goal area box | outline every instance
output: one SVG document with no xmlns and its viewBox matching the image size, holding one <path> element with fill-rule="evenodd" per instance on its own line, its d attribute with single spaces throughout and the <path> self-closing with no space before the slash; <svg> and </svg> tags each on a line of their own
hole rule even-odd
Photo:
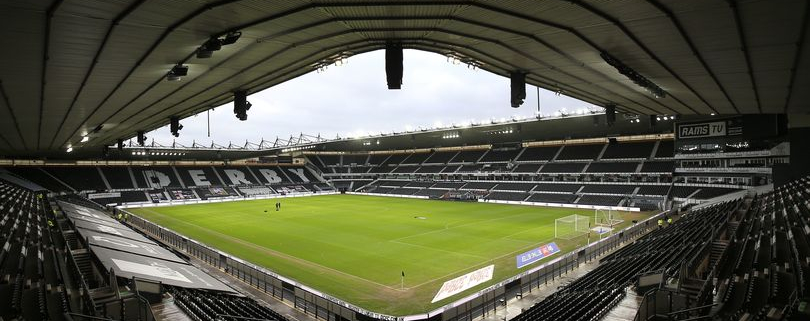
<svg viewBox="0 0 810 321">
<path fill-rule="evenodd" d="M 590 228 L 590 219 L 588 216 L 575 214 L 555 219 L 555 238 L 564 239 L 568 240 L 587 234 Z"/>
<path fill-rule="evenodd" d="M 624 221 L 619 211 L 607 209 L 594 209 L 594 224 L 597 226 L 613 227 L 623 222 Z"/>
</svg>

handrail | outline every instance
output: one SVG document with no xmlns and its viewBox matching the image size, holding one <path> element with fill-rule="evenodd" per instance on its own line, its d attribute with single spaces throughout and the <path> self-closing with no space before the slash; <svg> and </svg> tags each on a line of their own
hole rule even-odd
<svg viewBox="0 0 810 321">
<path fill-rule="evenodd" d="M 80 317 L 88 319 L 95 320 L 113 321 L 113 319 L 109 318 L 99 317 L 86 315 L 74 313 L 72 312 L 64 312 L 64 316 L 69 320 L 73 320 L 72 316 Z"/>
<path fill-rule="evenodd" d="M 667 316 L 669 316 L 687 312 L 689 312 L 715 306 L 720 304 L 718 301 L 717 303 L 713 303 L 708 305 L 706 305 L 690 308 L 680 310 L 667 313 Z"/>
<path fill-rule="evenodd" d="M 642 300 L 639 306 L 633 319 L 635 321 L 639 321 L 640 314 L 642 311 L 642 309 L 646 307 L 645 303 L 651 295 L 655 293 L 659 289 L 651 289 L 642 295 Z"/>
<path fill-rule="evenodd" d="M 691 321 L 705 319 L 710 318 L 712 317 L 708 315 L 704 315 L 702 316 L 698 316 L 686 319 L 680 320 L 681 321 Z"/>
<path fill-rule="evenodd" d="M 216 316 L 216 320 L 226 320 L 223 318 L 233 318 L 243 320 L 262 321 L 268 321 L 269 319 L 256 318 L 248 317 L 236 316 L 224 314 L 217 314 Z"/>
<path fill-rule="evenodd" d="M 85 308 L 89 311 L 95 311 L 95 303 L 93 299 L 90 295 L 90 288 L 86 281 L 84 276 L 81 272 L 70 249 L 65 242 L 65 247 L 69 250 L 65 251 L 67 254 L 67 261 L 69 262 L 70 266 L 79 277 L 80 286 L 84 293 L 83 297 L 87 297 L 85 299 L 86 304 Z"/>
<path fill-rule="evenodd" d="M 146 311 L 146 321 L 152 321 L 156 320 L 156 319 L 149 303 L 144 297 L 139 294 L 137 290 L 136 291 L 136 298 L 138 299 L 139 303 L 139 320 L 144 320 L 142 317 L 141 312 L 141 308 Z"/>
</svg>

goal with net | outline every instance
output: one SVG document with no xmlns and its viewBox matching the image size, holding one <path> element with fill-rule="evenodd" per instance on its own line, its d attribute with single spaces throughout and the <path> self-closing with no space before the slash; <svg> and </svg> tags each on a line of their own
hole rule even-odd
<svg viewBox="0 0 810 321">
<path fill-rule="evenodd" d="M 555 220 L 555 238 L 565 239 L 569 240 L 588 233 L 589 231 L 590 220 L 588 216 L 574 214 L 556 219 Z"/>
<path fill-rule="evenodd" d="M 601 226 L 612 227 L 619 224 L 623 222 L 622 218 L 619 211 L 616 211 L 608 209 L 594 209 L 594 222 L 596 226 Z"/>
</svg>

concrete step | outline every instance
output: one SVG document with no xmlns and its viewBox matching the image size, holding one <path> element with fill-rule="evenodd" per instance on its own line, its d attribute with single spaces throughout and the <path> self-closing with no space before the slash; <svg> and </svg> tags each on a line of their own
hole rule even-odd
<svg viewBox="0 0 810 321">
<path fill-rule="evenodd" d="M 186 315 L 174 302 L 174 298 L 170 297 L 165 297 L 161 303 L 156 304 L 151 307 L 155 317 L 156 321 L 194 321 Z"/>
<path fill-rule="evenodd" d="M 626 295 L 602 320 L 616 321 L 625 320 L 632 321 L 634 318 L 643 299 L 643 297 L 636 295 L 634 291 L 629 287 L 625 289 Z"/>
</svg>

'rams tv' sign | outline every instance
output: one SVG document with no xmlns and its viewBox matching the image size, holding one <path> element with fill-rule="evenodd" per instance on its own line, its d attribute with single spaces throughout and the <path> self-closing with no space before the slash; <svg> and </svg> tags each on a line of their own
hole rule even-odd
<svg viewBox="0 0 810 321">
<path fill-rule="evenodd" d="M 723 136 L 728 136 L 727 126 L 727 122 L 723 121 L 716 122 L 702 123 L 682 124 L 678 124 L 678 139 L 699 138 Z"/>
</svg>

